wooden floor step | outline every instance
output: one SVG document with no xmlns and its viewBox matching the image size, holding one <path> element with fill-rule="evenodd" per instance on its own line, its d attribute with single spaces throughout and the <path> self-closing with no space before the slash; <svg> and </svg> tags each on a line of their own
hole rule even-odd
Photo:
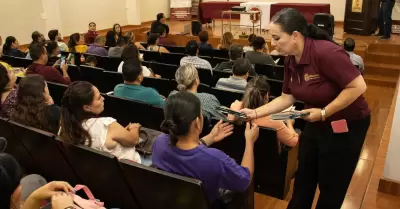
<svg viewBox="0 0 400 209">
<path fill-rule="evenodd" d="M 369 44 L 367 52 L 370 53 L 376 52 L 391 53 L 398 53 L 400 50 L 400 44 L 396 43 L 391 43 L 395 41 L 391 41 L 388 43 L 381 43 L 383 42 L 377 43 L 373 43 Z"/>
<path fill-rule="evenodd" d="M 383 75 L 387 76 L 396 77 L 399 75 L 400 71 L 400 65 L 390 64 L 386 64 L 382 63 L 372 62 L 368 60 L 366 60 L 365 67 L 365 72 L 368 74 L 372 74 Z"/>
<path fill-rule="evenodd" d="M 395 87 L 398 79 L 398 77 L 394 76 L 388 76 L 372 74 L 366 74 L 363 76 L 365 81 L 367 84 L 368 85 L 375 85 L 389 87 Z"/>
<path fill-rule="evenodd" d="M 375 62 L 389 64 L 398 65 L 400 69 L 400 51 L 396 53 L 377 52 L 370 52 L 366 53 L 365 60 L 369 62 Z"/>
</svg>

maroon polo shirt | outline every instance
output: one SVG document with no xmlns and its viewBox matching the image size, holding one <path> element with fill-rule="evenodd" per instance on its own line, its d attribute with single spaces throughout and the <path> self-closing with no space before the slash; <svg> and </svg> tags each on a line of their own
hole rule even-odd
<svg viewBox="0 0 400 209">
<path fill-rule="evenodd" d="M 32 74 L 37 74 L 43 76 L 46 81 L 58 83 L 65 84 L 67 85 L 71 83 L 71 81 L 69 77 L 63 77 L 57 69 L 56 69 L 51 66 L 47 66 L 35 63 L 32 63 L 28 68 L 26 73 L 27 75 Z"/>
<path fill-rule="evenodd" d="M 95 39 L 99 34 L 95 31 L 90 31 L 90 30 L 85 34 L 84 39 L 86 44 L 93 44 Z"/>
<path fill-rule="evenodd" d="M 333 101 L 350 82 L 360 75 L 359 71 L 351 62 L 347 53 L 339 46 L 331 42 L 323 40 L 314 40 L 306 37 L 303 53 L 299 63 L 296 63 L 294 56 L 288 56 L 285 62 L 285 72 L 283 88 L 282 92 L 286 94 L 291 94 L 298 100 L 306 102 L 305 108 L 323 108 Z M 334 121 L 342 119 L 351 120 L 357 120 L 362 119 L 369 115 L 370 111 L 367 103 L 362 95 L 347 107 L 327 118 L 327 121 Z"/>
</svg>

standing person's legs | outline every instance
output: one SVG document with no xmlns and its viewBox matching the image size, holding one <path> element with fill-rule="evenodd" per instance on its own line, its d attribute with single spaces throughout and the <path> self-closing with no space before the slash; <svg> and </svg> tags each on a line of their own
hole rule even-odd
<svg viewBox="0 0 400 209">
<path fill-rule="evenodd" d="M 383 10 L 382 3 L 379 10 L 379 11 L 377 23 L 378 25 L 379 31 L 377 35 L 383 35 L 384 33 L 384 27 L 383 14 Z"/>
<path fill-rule="evenodd" d="M 387 18 L 388 16 L 388 24 L 389 38 L 392 32 L 392 15 L 393 9 L 395 5 L 395 1 L 391 2 L 389 2 L 389 8 Z"/>
<path fill-rule="evenodd" d="M 324 138 L 321 138 L 318 149 L 318 157 L 319 161 L 318 168 L 318 177 L 320 193 L 316 209 L 340 209 L 344 199 L 353 174 L 358 162 L 360 153 L 363 146 L 366 135 L 370 122 L 370 116 L 361 120 L 351 122 L 351 124 L 348 124 L 349 132 L 338 134 L 333 133 L 331 128 L 329 127 L 331 133 Z"/>
<path fill-rule="evenodd" d="M 294 189 L 293 194 L 287 209 L 311 209 L 314 197 L 317 184 L 317 147 L 316 140 L 313 136 L 315 127 L 312 126 L 312 124 L 308 123 L 305 128 L 300 138 L 299 147 L 298 159 L 299 163 L 295 178 Z"/>
<path fill-rule="evenodd" d="M 392 21 L 391 17 L 392 13 L 392 8 L 393 10 L 392 4 L 394 3 L 390 2 L 382 2 L 383 17 L 384 27 L 384 36 L 385 38 L 389 38 L 391 33 Z"/>
</svg>

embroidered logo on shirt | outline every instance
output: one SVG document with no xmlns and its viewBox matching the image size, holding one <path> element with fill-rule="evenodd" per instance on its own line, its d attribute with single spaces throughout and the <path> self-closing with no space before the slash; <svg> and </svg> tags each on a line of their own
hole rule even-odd
<svg viewBox="0 0 400 209">
<path fill-rule="evenodd" d="M 311 74 L 305 73 L 304 76 L 304 80 L 307 81 L 317 79 L 321 77 L 317 74 Z"/>
</svg>

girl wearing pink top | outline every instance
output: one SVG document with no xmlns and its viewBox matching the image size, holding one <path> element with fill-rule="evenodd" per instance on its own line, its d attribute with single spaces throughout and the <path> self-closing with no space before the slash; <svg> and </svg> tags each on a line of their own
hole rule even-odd
<svg viewBox="0 0 400 209">
<path fill-rule="evenodd" d="M 269 95 L 270 87 L 267 81 L 264 76 L 258 76 L 249 81 L 246 87 L 244 95 L 242 101 L 236 101 L 232 103 L 230 108 L 233 110 L 238 111 L 244 108 L 253 109 L 257 108 L 269 102 Z M 265 117 L 260 117 L 252 121 L 259 126 L 276 129 L 277 133 L 277 137 L 280 142 L 288 146 L 293 147 L 298 143 L 299 135 L 295 131 L 293 127 L 294 121 L 292 120 L 285 121 L 273 120 L 268 116 L 263 116 Z M 227 117 L 232 120 L 234 117 L 232 114 Z"/>
</svg>

